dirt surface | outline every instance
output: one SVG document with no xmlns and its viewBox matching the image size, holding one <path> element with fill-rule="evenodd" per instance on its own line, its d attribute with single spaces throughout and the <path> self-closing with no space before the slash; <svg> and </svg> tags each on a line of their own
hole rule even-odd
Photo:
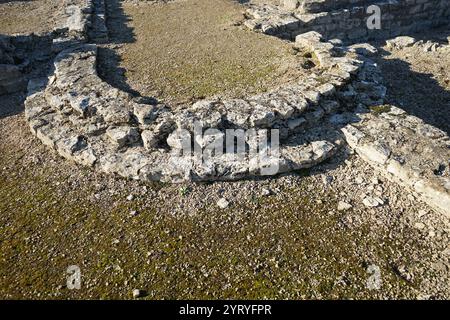
<svg viewBox="0 0 450 320">
<path fill-rule="evenodd" d="M 388 89 L 388 102 L 401 107 L 407 112 L 420 118 L 427 123 L 439 128 L 450 135 L 450 50 L 424 51 L 424 46 L 416 46 L 404 48 L 401 50 L 389 50 L 385 45 L 381 50 L 381 55 L 378 61 L 383 72 L 383 76 Z M 437 43 L 448 44 L 447 38 L 450 34 L 450 28 L 442 28 L 417 35 L 413 35 L 419 40 L 424 39 L 424 42 L 431 41 Z"/>
<path fill-rule="evenodd" d="M 300 77 L 305 71 L 298 67 L 299 58 L 294 53 L 291 46 L 284 41 L 252 32 L 238 25 L 243 17 L 243 6 L 232 0 L 186 0 L 166 3 L 151 3 L 121 2 L 113 1 L 108 4 L 110 11 L 108 25 L 113 42 L 126 43 L 117 50 L 120 56 L 119 68 L 123 68 L 127 85 L 145 96 L 153 96 L 172 103 L 179 103 L 217 95 L 231 96 L 236 97 L 264 91 Z M 117 77 L 117 66 L 108 66 L 114 59 L 110 54 L 103 53 L 102 68 L 107 79 Z"/>
<path fill-rule="evenodd" d="M 448 220 L 432 211 L 413 194 L 379 176 L 356 156 L 344 150 L 330 161 L 310 170 L 270 179 L 224 183 L 186 184 L 177 185 L 144 183 L 103 175 L 86 168 L 81 168 L 59 157 L 32 136 L 24 119 L 21 96 L 0 98 L 0 299 L 54 299 L 107 298 L 130 299 L 134 288 L 145 291 L 143 299 L 196 298 L 290 298 L 294 299 L 329 298 L 395 298 L 450 299 L 450 226 Z M 426 54 L 410 53 L 408 48 L 379 59 L 389 86 L 389 98 L 415 99 L 392 92 L 413 85 L 418 90 L 409 92 L 444 117 L 449 114 L 436 96 L 445 93 L 445 78 L 438 71 L 444 57 L 432 51 Z M 423 93 L 413 77 L 409 80 L 407 72 L 404 81 L 388 68 L 399 65 L 404 70 L 415 70 L 418 78 L 436 82 L 432 89 Z M 66 287 L 67 267 L 78 265 L 81 271 L 81 290 L 70 290 Z M 377 207 L 366 207 L 362 201 L 367 197 L 379 197 L 384 203 Z M 222 198 L 230 202 L 227 208 L 221 210 L 216 203 Z M 422 111 L 418 102 L 411 110 Z M 408 55 L 408 69 L 403 68 Z"/>
<path fill-rule="evenodd" d="M 40 33 L 53 31 L 52 30 L 60 24 L 58 12 L 63 13 L 63 1 L 47 0 L 12 1 L 10 0 L 0 0 L 0 34 L 25 34 L 31 32 Z"/>
<path fill-rule="evenodd" d="M 146 291 L 145 299 L 176 298 L 364 298 L 449 298 L 449 222 L 432 212 L 412 194 L 408 195 L 402 189 L 380 177 L 374 176 L 373 170 L 353 156 L 344 162 L 342 155 L 314 170 L 272 179 L 226 183 L 170 185 L 147 184 L 110 177 L 74 165 L 58 157 L 32 137 L 21 113 L 0 120 L 0 280 L 0 298 L 131 298 L 131 291 L 136 288 Z M 71 265 L 79 266 L 82 273 L 82 289 L 70 291 L 66 286 L 66 269 Z M 362 201 L 368 195 L 376 195 L 384 199 L 385 205 L 375 208 L 366 208 Z M 368 285 L 374 278 L 377 269 L 380 273 L 380 286 L 373 289 Z M 225 210 L 217 206 L 219 198 L 226 198 L 230 204 Z M 352 207 L 338 211 L 339 200 Z"/>
</svg>

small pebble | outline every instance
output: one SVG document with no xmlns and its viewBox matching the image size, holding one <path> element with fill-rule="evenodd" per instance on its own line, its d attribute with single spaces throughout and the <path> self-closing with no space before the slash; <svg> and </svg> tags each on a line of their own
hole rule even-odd
<svg viewBox="0 0 450 320">
<path fill-rule="evenodd" d="M 363 184 L 364 181 L 362 177 L 357 177 L 355 180 L 356 183 L 359 184 Z"/>
<path fill-rule="evenodd" d="M 332 183 L 333 179 L 333 176 L 325 175 L 323 177 L 322 175 L 322 180 L 324 185 L 328 185 Z"/>
<path fill-rule="evenodd" d="M 428 214 L 428 211 L 426 210 L 419 210 L 418 213 L 418 217 L 420 218 Z"/>
<path fill-rule="evenodd" d="M 421 230 L 425 228 L 425 224 L 420 222 L 414 224 L 414 228 Z"/>
<path fill-rule="evenodd" d="M 371 197 L 369 196 L 363 199 L 363 204 L 367 207 L 377 207 L 384 204 L 384 201 L 381 199 L 377 197 Z"/>
</svg>

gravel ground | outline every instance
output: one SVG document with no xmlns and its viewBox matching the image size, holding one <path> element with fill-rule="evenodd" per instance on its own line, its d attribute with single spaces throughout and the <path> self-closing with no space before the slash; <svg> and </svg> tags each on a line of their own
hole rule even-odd
<svg viewBox="0 0 450 320">
<path fill-rule="evenodd" d="M 30 32 L 40 33 L 51 31 L 62 23 L 61 18 L 63 15 L 63 1 L 47 0 L 14 1 L 9 0 L 0 0 L 0 34 L 26 34 Z"/>
</svg>

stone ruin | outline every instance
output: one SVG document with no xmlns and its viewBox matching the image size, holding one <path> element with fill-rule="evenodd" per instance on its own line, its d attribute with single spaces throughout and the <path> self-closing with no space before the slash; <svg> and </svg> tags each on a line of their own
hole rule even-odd
<svg viewBox="0 0 450 320">
<path fill-rule="evenodd" d="M 188 107 L 173 107 L 157 101 L 149 103 L 107 84 L 97 73 L 97 43 L 107 41 L 104 0 L 82 0 L 81 4 L 68 7 L 66 27 L 45 35 L 22 37 L 3 37 L 0 43 L 2 68 L 13 69 L 0 79 L 0 93 L 6 93 L 21 89 L 28 80 L 25 116 L 34 135 L 65 158 L 103 172 L 133 179 L 162 181 L 166 182 L 232 180 L 255 177 L 266 174 L 263 169 L 277 162 L 278 168 L 274 174 L 309 168 L 333 156 L 340 148 L 351 148 L 381 173 L 416 193 L 436 210 L 450 217 L 450 178 L 448 173 L 436 175 L 436 168 L 448 168 L 450 140 L 444 132 L 427 124 L 397 107 L 384 105 L 385 89 L 378 67 L 371 59 L 370 45 L 345 46 L 341 41 L 326 41 L 330 37 L 338 34 L 336 29 L 323 30 L 326 37 L 315 31 L 302 32 L 300 18 L 306 12 L 316 12 L 324 9 L 336 11 L 309 14 L 318 18 L 352 12 L 356 6 L 380 1 L 345 1 L 352 3 L 351 9 L 345 9 L 344 1 L 283 1 L 283 6 L 249 4 L 246 25 L 269 34 L 284 34 L 289 29 L 289 39 L 295 35 L 293 47 L 304 52 L 311 65 L 308 76 L 301 80 L 267 92 L 240 99 L 220 99 L 200 100 Z M 182 152 L 188 134 L 188 143 L 204 150 L 216 141 L 225 141 L 228 130 L 233 130 L 236 139 L 243 139 L 246 148 L 238 158 L 234 152 L 228 152 L 203 159 L 194 153 L 188 154 Z M 25 61 L 40 61 L 47 57 L 52 63 L 45 73 L 30 73 L 20 76 Z M 256 133 L 256 137 L 267 136 L 275 129 L 279 138 L 279 152 L 274 156 L 270 143 L 264 145 L 254 136 L 244 134 L 249 131 Z M 422 8 L 425 17 L 431 3 L 444 7 L 444 1 L 411 0 L 402 3 L 416 9 Z M 381 114 L 370 112 L 374 106 L 384 106 Z M 393 13 L 397 2 L 389 1 Z M 287 18 L 298 21 L 289 26 Z M 446 10 L 439 11 L 443 16 L 449 13 L 446 5 Z M 196 131 L 195 124 L 201 126 L 201 132 Z M 260 152 L 268 154 L 261 161 Z"/>
<path fill-rule="evenodd" d="M 248 19 L 245 24 L 251 29 L 260 31 L 266 34 L 294 40 L 297 35 L 310 31 L 318 31 L 325 39 L 332 39 L 336 38 L 346 42 L 362 42 L 370 40 L 391 38 L 447 24 L 450 19 L 450 8 L 448 0 L 281 0 L 261 5 L 261 1 L 250 1 L 251 5 L 247 12 Z M 373 5 L 377 6 L 381 13 L 381 29 L 368 29 L 367 20 L 371 15 L 366 9 Z"/>
</svg>

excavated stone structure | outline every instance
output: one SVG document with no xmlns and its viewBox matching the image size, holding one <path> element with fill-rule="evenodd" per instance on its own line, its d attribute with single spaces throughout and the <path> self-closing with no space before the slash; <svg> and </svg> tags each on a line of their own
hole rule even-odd
<svg viewBox="0 0 450 320">
<path fill-rule="evenodd" d="M 250 0 L 250 7 L 247 11 L 248 20 L 244 23 L 251 29 L 258 30 L 266 34 L 293 40 L 299 34 L 311 31 L 318 31 L 326 40 L 335 38 L 348 42 L 358 42 L 376 39 L 385 39 L 396 36 L 415 32 L 450 23 L 450 6 L 448 0 L 280 0 L 279 5 L 267 5 L 253 4 Z M 380 10 L 381 15 L 380 19 L 381 29 L 370 29 L 367 25 L 367 20 L 374 12 L 367 8 L 376 5 Z"/>
<path fill-rule="evenodd" d="M 386 88 L 376 64 L 369 58 L 372 53 L 370 45 L 345 46 L 338 41 L 327 41 L 315 30 L 297 35 L 293 46 L 307 56 L 311 65 L 308 76 L 301 80 L 264 93 L 239 99 L 225 99 L 200 100 L 190 106 L 176 107 L 160 103 L 147 103 L 106 83 L 97 74 L 97 43 L 107 41 L 103 0 L 83 0 L 81 5 L 73 5 L 67 8 L 67 24 L 65 28 L 38 38 L 50 42 L 48 58 L 52 62 L 45 76 L 36 76 L 28 82 L 28 96 L 25 103 L 25 116 L 33 133 L 45 144 L 66 158 L 94 169 L 128 178 L 172 182 L 189 181 L 231 180 L 267 175 L 262 169 L 276 162 L 278 167 L 274 174 L 311 167 L 333 156 L 340 148 L 350 147 L 377 170 L 419 196 L 437 211 L 450 217 L 450 176 L 448 168 L 450 155 L 450 140 L 445 133 L 404 112 L 395 106 L 383 106 Z M 217 141 L 225 140 L 229 130 L 233 130 L 236 139 L 244 139 L 245 148 L 238 158 L 230 149 L 219 155 L 210 154 L 207 147 Z M 273 154 L 273 145 L 260 143 L 249 131 L 265 136 L 279 136 L 279 154 Z M 206 160 L 194 153 L 181 152 L 186 143 L 186 135 L 190 144 L 206 152 Z M 294 1 L 291 10 L 312 10 L 319 1 L 305 1 L 300 3 Z M 2 49 L 2 57 L 15 54 L 13 47 L 6 45 L 7 51 Z M 334 1 L 320 1 L 337 9 L 342 8 Z M 375 106 L 382 106 L 381 114 L 369 111 Z M 262 161 L 258 154 L 262 152 L 269 154 Z M 257 150 L 256 156 L 249 150 Z M 18 59 L 8 61 L 18 63 Z"/>
<path fill-rule="evenodd" d="M 380 102 L 385 92 L 384 87 L 378 83 L 377 72 L 372 75 L 360 71 L 373 65 L 358 58 L 356 54 L 323 41 L 318 33 L 311 33 L 299 37 L 296 45 L 311 52 L 318 64 L 308 77 L 299 82 L 244 99 L 217 100 L 201 100 L 187 108 L 171 108 L 163 104 L 143 104 L 124 92 L 112 87 L 98 77 L 96 70 L 97 48 L 91 44 L 81 44 L 65 50 L 58 54 L 54 63 L 54 73 L 49 80 L 41 81 L 46 87 L 27 98 L 26 116 L 34 133 L 45 143 L 66 157 L 109 173 L 116 173 L 125 177 L 149 180 L 175 181 L 230 180 L 258 175 L 262 165 L 247 152 L 242 159 L 235 159 L 233 154 L 226 153 L 207 162 L 195 160 L 195 154 L 179 156 L 182 143 L 181 132 L 187 132 L 199 146 L 205 147 L 211 139 L 225 139 L 226 130 L 254 130 L 258 133 L 278 128 L 281 141 L 278 173 L 310 167 L 330 157 L 342 142 L 336 135 L 333 125 L 327 118 L 342 108 L 356 107 L 356 100 L 365 100 L 368 104 Z M 358 91 L 352 89 L 351 83 L 363 80 L 368 82 Z M 194 123 L 200 123 L 203 132 L 195 132 Z M 208 136 L 205 131 L 215 129 L 214 135 Z M 252 142 L 247 139 L 246 144 L 250 146 Z M 345 107 L 339 103 L 346 100 Z"/>
</svg>

